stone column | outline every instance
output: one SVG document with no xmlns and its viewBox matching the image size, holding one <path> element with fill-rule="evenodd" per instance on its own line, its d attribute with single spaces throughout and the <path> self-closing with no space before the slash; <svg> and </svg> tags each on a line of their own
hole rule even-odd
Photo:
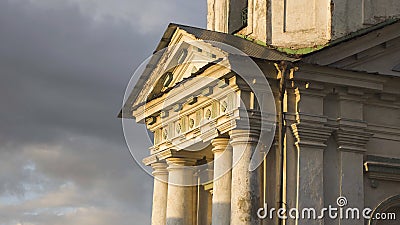
<svg viewBox="0 0 400 225">
<path fill-rule="evenodd" d="M 192 225 L 195 217 L 194 213 L 195 201 L 194 196 L 195 198 L 194 188 L 193 186 L 195 177 L 194 176 L 194 171 L 192 166 L 195 164 L 196 160 L 192 159 L 178 158 L 169 158 L 167 159 L 169 175 L 167 206 L 167 225 Z"/>
<path fill-rule="evenodd" d="M 259 132 L 246 130 L 234 130 L 230 132 L 231 139 L 230 143 L 233 149 L 233 161 L 232 178 L 231 201 L 231 224 L 234 225 L 238 224 L 243 225 L 258 225 L 262 222 L 257 216 L 257 211 L 261 206 L 261 198 L 260 169 L 250 172 L 249 169 L 250 162 L 257 145 L 259 136 Z"/>
<path fill-rule="evenodd" d="M 219 137 L 221 138 L 216 138 L 212 141 L 214 157 L 214 178 L 213 187 L 212 210 L 212 224 L 221 225 L 230 225 L 231 205 L 231 189 L 232 175 L 231 171 L 232 167 L 232 149 L 229 145 L 229 138 L 225 137 Z"/>
<path fill-rule="evenodd" d="M 198 203 L 197 204 L 198 209 L 197 212 L 197 224 L 195 225 L 210 225 L 212 222 L 212 195 L 209 190 L 209 189 L 212 185 L 213 173 L 214 173 L 213 168 L 213 163 L 211 163 L 206 165 L 207 167 L 202 170 L 198 171 L 198 174 L 199 184 L 197 187 L 198 192 L 197 199 Z M 206 162 L 205 160 L 202 162 Z"/>
<path fill-rule="evenodd" d="M 168 188 L 168 177 L 167 164 L 162 162 L 158 163 L 154 163 L 151 165 L 153 169 L 154 183 L 153 197 L 152 214 L 152 225 L 165 225 L 166 223 L 167 198 Z"/>
<path fill-rule="evenodd" d="M 210 225 L 212 220 L 211 212 L 212 210 L 212 196 L 210 192 L 206 190 L 205 190 L 203 185 L 200 185 L 200 187 L 198 187 L 199 193 L 199 197 L 198 202 L 199 200 L 198 207 L 199 205 L 198 214 L 198 225 Z"/>
</svg>

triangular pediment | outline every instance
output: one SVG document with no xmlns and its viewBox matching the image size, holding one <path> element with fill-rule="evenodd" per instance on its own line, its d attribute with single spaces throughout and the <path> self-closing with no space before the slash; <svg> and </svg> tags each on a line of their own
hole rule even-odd
<svg viewBox="0 0 400 225">
<path fill-rule="evenodd" d="M 220 62 L 224 59 L 226 59 L 228 54 L 208 42 L 200 39 L 177 26 L 174 30 L 167 45 L 162 41 L 156 51 L 150 59 L 140 77 L 124 106 L 123 111 L 124 115 L 119 115 L 122 117 L 132 117 L 132 112 L 137 108 L 155 99 L 159 98 L 176 86 L 186 80 L 198 75 L 208 66 L 214 63 Z"/>
<path fill-rule="evenodd" d="M 178 28 L 172 38 L 168 46 L 155 53 L 159 58 L 158 63 L 154 65 L 154 69 L 149 75 L 146 82 L 143 86 L 136 86 L 140 89 L 139 94 L 132 105 L 134 107 L 159 97 L 172 88 L 184 80 L 193 76 L 202 68 L 208 64 L 221 59 L 226 58 L 227 54 L 221 50 L 201 40 L 197 40 L 194 36 L 181 29 Z"/>
<path fill-rule="evenodd" d="M 356 36 L 340 42 L 335 45 L 326 48 L 306 56 L 302 59 L 304 62 L 347 70 L 365 72 L 375 74 L 396 76 L 400 76 L 400 21 L 399 21 L 388 24 L 384 24 L 374 30 L 370 30 L 366 33 L 362 35 Z"/>
<path fill-rule="evenodd" d="M 256 58 L 274 61 L 294 61 L 298 60 L 276 50 L 265 46 L 261 46 L 248 40 L 228 34 L 211 31 L 182 25 L 170 24 L 156 50 L 154 54 L 149 60 L 141 73 L 142 74 L 127 99 L 120 114 L 120 117 L 131 118 L 134 110 L 152 100 L 160 97 L 169 90 L 184 81 L 198 75 L 208 67 L 213 64 L 220 63 L 227 59 L 227 56 L 237 51 L 237 55 L 244 55 Z M 232 48 L 237 50 L 230 50 L 229 54 L 222 49 Z M 230 64 L 226 63 L 227 67 Z"/>
</svg>

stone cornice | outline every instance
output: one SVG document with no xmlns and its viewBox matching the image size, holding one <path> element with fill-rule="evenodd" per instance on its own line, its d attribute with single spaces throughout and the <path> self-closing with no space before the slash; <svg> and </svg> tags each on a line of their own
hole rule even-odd
<svg viewBox="0 0 400 225">
<path fill-rule="evenodd" d="M 400 127 L 394 126 L 390 126 L 377 124 L 373 124 L 369 123 L 368 126 L 368 130 L 374 134 L 373 137 L 374 138 L 382 139 L 387 140 L 400 141 Z"/>
<path fill-rule="evenodd" d="M 236 121 L 240 118 L 238 110 L 235 110 L 229 113 L 221 115 L 208 121 L 204 121 L 198 125 L 185 131 L 178 135 L 174 135 L 169 137 L 167 141 L 163 141 L 159 143 L 152 146 L 151 151 L 156 152 L 161 150 L 173 148 L 178 149 L 183 149 L 192 145 L 198 142 L 205 142 L 209 141 L 220 134 L 224 134 L 237 127 Z"/>
<path fill-rule="evenodd" d="M 305 64 L 300 64 L 298 73 L 296 72 L 295 80 L 316 81 L 329 84 L 334 84 L 336 85 L 353 87 L 366 89 L 378 91 L 383 91 L 383 87 L 386 80 L 384 76 L 379 76 L 361 72 L 356 72 L 339 69 L 323 67 L 315 65 Z"/>
<path fill-rule="evenodd" d="M 176 121 L 170 122 L 168 126 L 165 129 L 172 131 L 164 141 L 156 142 L 151 149 L 151 154 L 168 149 L 184 149 L 198 142 L 207 142 L 220 135 L 221 134 L 225 134 L 234 129 L 240 129 L 245 130 L 263 129 L 263 132 L 273 131 L 275 125 L 275 121 L 270 121 L 267 119 L 273 120 L 273 116 L 265 115 L 263 120 L 260 112 L 256 110 L 247 110 L 239 108 L 222 114 L 208 120 L 203 120 L 197 125 L 191 128 L 184 128 L 181 133 L 177 134 L 173 132 Z M 156 135 L 160 135 L 157 132 Z"/>
<path fill-rule="evenodd" d="M 364 168 L 367 175 L 370 179 L 382 180 L 395 181 L 400 181 L 400 159 L 399 159 L 384 157 L 373 156 L 369 155 L 364 163 Z"/>
</svg>

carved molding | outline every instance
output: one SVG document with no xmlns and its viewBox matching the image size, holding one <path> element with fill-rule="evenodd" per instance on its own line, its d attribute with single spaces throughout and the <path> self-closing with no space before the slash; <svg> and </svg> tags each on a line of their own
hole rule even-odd
<svg viewBox="0 0 400 225">
<path fill-rule="evenodd" d="M 211 142 L 213 146 L 212 152 L 213 150 L 214 154 L 216 152 L 222 152 L 226 150 L 229 144 L 229 137 L 217 137 L 219 138 L 214 138 Z"/>
<path fill-rule="evenodd" d="M 326 148 L 326 143 L 328 139 L 331 135 L 334 129 L 326 125 L 327 118 L 322 116 L 317 116 L 302 114 L 297 114 L 297 122 L 291 125 L 293 135 L 296 139 L 295 145 L 298 147 L 309 147 L 318 149 L 322 149 L 322 150 Z"/>
<path fill-rule="evenodd" d="M 167 163 L 165 162 L 159 162 L 151 164 L 151 166 L 153 169 L 153 170 L 152 174 L 157 177 L 157 176 L 162 175 L 168 175 L 167 167 L 168 167 Z"/>
<path fill-rule="evenodd" d="M 395 181 L 400 182 L 400 159 L 376 156 L 368 155 L 366 160 L 364 163 L 364 168 L 367 175 L 370 179 L 380 180 Z"/>
<path fill-rule="evenodd" d="M 259 130 L 250 130 L 244 129 L 246 130 L 235 129 L 230 132 L 230 144 L 231 146 L 247 144 L 259 144 L 260 132 Z"/>
<path fill-rule="evenodd" d="M 338 129 L 336 132 L 336 137 L 338 145 L 338 149 L 341 151 L 355 152 L 364 154 L 367 150 L 366 145 L 372 136 L 374 134 L 367 130 L 367 123 L 363 121 L 357 120 L 344 119 L 340 119 L 336 122 L 338 122 Z"/>
<path fill-rule="evenodd" d="M 389 126 L 377 124 L 370 124 L 369 122 L 368 126 L 368 130 L 372 132 L 374 134 L 373 137 L 374 138 L 383 139 L 385 140 L 400 141 L 400 127 L 393 126 Z"/>
</svg>

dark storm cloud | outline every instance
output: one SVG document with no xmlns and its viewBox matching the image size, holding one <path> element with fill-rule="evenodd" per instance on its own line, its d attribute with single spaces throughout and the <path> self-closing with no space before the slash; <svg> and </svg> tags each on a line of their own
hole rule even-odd
<svg viewBox="0 0 400 225">
<path fill-rule="evenodd" d="M 151 199 L 151 177 L 143 173 L 133 161 L 124 143 L 120 120 L 116 116 L 121 106 L 124 90 L 134 69 L 152 52 L 167 25 L 170 21 L 202 26 L 205 22 L 205 1 L 176 0 L 138 1 L 120 0 L 116 1 L 40 0 L 8 0 L 0 2 L 0 186 L 0 224 L 134 224 L 148 224 Z M 138 128 L 135 137 L 138 149 L 146 151 L 148 146 L 142 140 L 147 138 L 143 128 Z"/>
<path fill-rule="evenodd" d="M 67 4 L 57 7 L 44 9 L 33 5 L 26 1 L 1 1 L 0 6 L 0 25 L 2 32 L 0 46 L 0 67 L 2 71 L 2 81 L 0 87 L 5 94 L 0 97 L 1 101 L 8 105 L 1 110 L 1 118 L 7 118 L 1 125 L 9 128 L 3 137 L 12 138 L 25 134 L 26 140 L 36 141 L 50 138 L 54 135 L 59 135 L 58 128 L 62 127 L 62 132 L 66 129 L 70 129 L 72 133 L 93 134 L 102 135 L 106 138 L 121 137 L 121 128 L 117 125 L 115 116 L 120 106 L 124 89 L 135 67 L 152 52 L 167 23 L 164 19 L 156 33 L 142 33 L 139 25 L 108 15 L 106 19 L 98 21 L 92 19 L 91 15 L 83 15 L 77 4 Z M 150 20 L 161 19 L 154 15 L 142 14 Z M 188 5 L 187 1 L 179 1 L 179 5 Z"/>
<path fill-rule="evenodd" d="M 0 26 L 2 30 L 0 49 L 0 66 L 2 73 L 1 91 L 8 94 L 0 96 L 1 101 L 9 105 L 1 110 L 1 118 L 8 118 L 2 123 L 2 127 L 8 127 L 5 136 L 9 139 L 15 137 L 19 138 L 24 134 L 25 141 L 48 141 L 58 135 L 67 129 L 74 133 L 79 132 L 84 135 L 100 134 L 107 138 L 113 138 L 107 134 L 120 136 L 120 130 L 113 119 L 121 103 L 121 95 L 133 69 L 132 64 L 143 56 L 136 56 L 134 52 L 146 52 L 157 39 L 151 37 L 149 43 L 134 42 L 135 39 L 144 40 L 144 36 L 136 33 L 132 26 L 127 23 L 113 21 L 112 18 L 99 24 L 81 14 L 77 7 L 70 6 L 62 9 L 42 10 L 28 10 L 29 6 L 22 4 L 12 7 L 2 2 L 0 6 Z"/>
</svg>

